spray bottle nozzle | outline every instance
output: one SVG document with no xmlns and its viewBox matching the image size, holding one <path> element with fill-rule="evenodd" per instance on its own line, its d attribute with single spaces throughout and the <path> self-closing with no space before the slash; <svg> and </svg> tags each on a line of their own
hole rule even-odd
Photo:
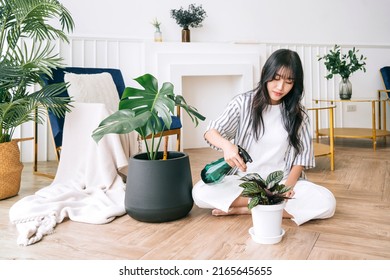
<svg viewBox="0 0 390 280">
<path fill-rule="evenodd" d="M 248 153 L 243 148 L 238 145 L 237 144 L 238 148 L 238 152 L 239 154 L 243 159 L 245 163 L 250 162 L 251 164 L 252 160 L 252 159 Z"/>
</svg>

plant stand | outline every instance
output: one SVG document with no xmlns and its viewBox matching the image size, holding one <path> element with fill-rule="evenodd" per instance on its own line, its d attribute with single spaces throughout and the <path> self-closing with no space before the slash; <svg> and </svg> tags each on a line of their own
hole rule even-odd
<svg viewBox="0 0 390 280">
<path fill-rule="evenodd" d="M 180 152 L 168 152 L 168 158 L 165 160 L 148 160 L 146 153 L 137 154 L 129 159 L 127 182 L 125 197 L 125 208 L 128 215 L 139 221 L 156 223 L 177 220 L 187 215 L 193 207 L 192 188 L 192 179 L 189 158 L 187 154 Z M 158 158 L 162 159 L 164 152 L 160 152 Z"/>
<path fill-rule="evenodd" d="M 274 205 L 258 205 L 251 209 L 252 215 L 253 227 L 249 231 L 250 234 L 255 242 L 262 244 L 275 244 L 280 242 L 285 232 L 281 227 L 282 223 L 283 212 L 286 202 Z"/>
</svg>

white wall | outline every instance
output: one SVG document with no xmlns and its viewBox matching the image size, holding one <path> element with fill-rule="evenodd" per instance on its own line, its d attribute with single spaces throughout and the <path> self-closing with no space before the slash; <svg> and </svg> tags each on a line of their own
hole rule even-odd
<svg viewBox="0 0 390 280">
<path fill-rule="evenodd" d="M 284 47 L 296 50 L 300 55 L 304 65 L 306 94 L 304 102 L 309 104 L 313 98 L 337 97 L 338 78 L 328 81 L 323 78 L 325 74 L 324 66 L 317 61 L 317 56 L 325 53 L 335 44 L 341 44 L 344 50 L 353 46 L 358 47 L 362 53 L 368 57 L 366 73 L 358 72 L 351 77 L 354 97 L 365 97 L 376 96 L 376 90 L 383 87 L 378 71 L 381 66 L 390 65 L 390 19 L 387 14 L 390 7 L 390 0 L 236 0 L 202 0 L 198 1 L 178 0 L 144 0 L 140 1 L 120 0 L 61 0 L 73 16 L 76 26 L 71 38 L 71 44 L 58 44 L 58 50 L 68 66 L 104 67 L 121 68 L 127 85 L 134 85 L 132 79 L 148 71 L 164 81 L 170 79 L 167 70 L 170 64 L 183 63 L 183 57 L 207 53 L 202 59 L 214 58 L 219 65 L 225 56 L 217 57 L 222 53 L 236 53 L 239 60 L 231 63 L 244 63 L 253 65 L 253 78 L 256 83 L 261 67 L 267 57 L 273 50 Z M 191 43 L 180 43 L 181 37 L 180 28 L 170 16 L 170 10 L 182 6 L 186 7 L 191 3 L 202 4 L 208 15 L 202 28 L 191 30 Z M 236 78 L 231 79 L 225 76 L 215 80 L 200 77 L 192 78 L 183 78 L 183 95 L 201 96 L 207 88 L 218 96 L 224 93 L 231 96 L 239 92 Z M 370 110 L 367 105 L 357 104 L 357 112 L 347 112 L 343 106 L 336 109 L 336 125 L 348 126 L 371 127 Z M 45 124 L 39 131 L 39 160 L 53 159 L 50 134 Z M 161 21 L 164 43 L 152 43 L 154 30 L 150 22 L 156 17 Z M 32 161 L 32 143 L 25 142 L 22 148 L 23 161 Z M 31 126 L 26 125 L 20 132 L 21 137 L 31 136 L 32 132 Z M 189 134 L 199 133 L 199 129 Z M 168 57 L 171 61 L 166 63 Z"/>
<path fill-rule="evenodd" d="M 201 4 L 208 15 L 204 22 L 203 27 L 192 30 L 191 41 L 204 42 L 227 42 L 236 41 L 312 43 L 329 44 L 379 44 L 390 45 L 390 18 L 388 14 L 390 9 L 390 1 L 386 0 L 109 0 L 62 0 L 61 2 L 70 10 L 76 23 L 75 35 L 86 36 L 120 37 L 148 40 L 152 40 L 154 29 L 150 23 L 156 16 L 162 23 L 163 41 L 181 41 L 180 28 L 170 16 L 170 10 L 185 7 L 192 3 Z"/>
</svg>

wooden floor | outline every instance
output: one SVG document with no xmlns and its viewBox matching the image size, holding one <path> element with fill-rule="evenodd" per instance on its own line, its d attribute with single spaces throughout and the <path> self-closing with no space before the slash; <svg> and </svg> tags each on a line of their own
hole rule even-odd
<svg viewBox="0 0 390 280">
<path fill-rule="evenodd" d="M 187 217 L 177 221 L 159 224 L 140 223 L 126 215 L 118 218 L 109 224 L 97 225 L 78 223 L 68 220 L 56 226 L 54 234 L 44 237 L 42 241 L 31 246 L 23 247 L 16 246 L 17 230 L 8 220 L 8 208 L 20 198 L 33 193 L 40 188 L 49 185 L 50 179 L 30 174 L 33 166 L 25 164 L 21 189 L 18 196 L 0 201 L 0 259 L 38 259 L 42 260 L 53 259 L 138 259 L 143 260 L 162 259 L 191 260 L 228 259 L 232 260 L 245 259 L 292 259 L 296 260 L 369 259 L 377 260 L 390 258 L 390 145 L 382 140 L 378 141 L 377 150 L 373 151 L 370 140 L 339 140 L 335 143 L 336 170 L 331 173 L 328 158 L 317 158 L 317 167 L 307 172 L 310 180 L 328 187 L 335 194 L 337 201 L 337 211 L 332 219 L 312 221 L 298 227 L 291 220 L 283 220 L 283 227 L 287 231 L 281 242 L 275 245 L 260 245 L 251 240 L 247 230 L 252 226 L 251 216 L 214 217 L 210 215 L 210 210 L 194 207 Z M 190 157 L 194 182 L 198 181 L 200 171 L 205 164 L 221 156 L 215 152 L 208 148 L 186 150 Z M 54 163 L 43 163 L 48 170 L 53 170 Z"/>
</svg>

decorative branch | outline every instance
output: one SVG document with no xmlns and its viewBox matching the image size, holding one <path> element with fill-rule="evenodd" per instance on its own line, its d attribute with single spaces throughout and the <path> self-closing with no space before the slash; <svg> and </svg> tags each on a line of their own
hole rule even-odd
<svg viewBox="0 0 390 280">
<path fill-rule="evenodd" d="M 187 10 L 183 9 L 183 6 L 179 9 L 172 9 L 171 12 L 171 17 L 176 20 L 177 24 L 184 29 L 188 29 L 189 27 L 194 28 L 202 27 L 202 23 L 205 18 L 207 15 L 203 8 L 202 9 L 202 5 L 196 6 L 194 5 L 196 4 L 190 4 Z"/>
</svg>

